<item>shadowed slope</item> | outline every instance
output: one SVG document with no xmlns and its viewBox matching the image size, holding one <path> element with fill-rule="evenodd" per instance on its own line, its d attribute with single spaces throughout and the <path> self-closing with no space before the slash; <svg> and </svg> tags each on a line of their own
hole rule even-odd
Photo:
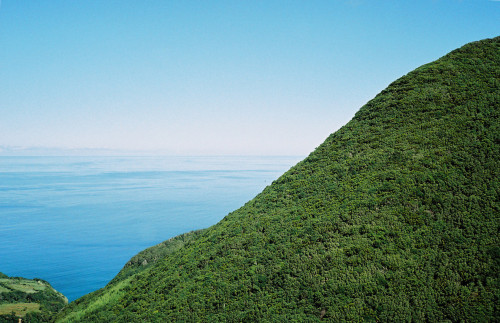
<svg viewBox="0 0 500 323">
<path fill-rule="evenodd" d="M 107 297 L 89 307 L 93 300 L 89 296 L 77 301 L 60 316 L 61 320 L 76 314 L 84 321 L 177 321 L 233 321 L 274 320 L 278 321 L 355 320 L 388 321 L 493 320 L 498 317 L 499 220 L 500 66 L 500 37 L 469 44 L 432 63 L 423 66 L 396 81 L 365 105 L 348 124 L 333 134 L 308 157 L 287 172 L 248 203 L 147 269 L 109 286 L 101 292 Z"/>
</svg>

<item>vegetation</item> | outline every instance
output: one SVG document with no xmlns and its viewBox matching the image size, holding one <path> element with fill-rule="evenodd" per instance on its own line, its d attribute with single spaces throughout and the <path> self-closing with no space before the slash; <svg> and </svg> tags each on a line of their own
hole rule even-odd
<svg viewBox="0 0 500 323">
<path fill-rule="evenodd" d="M 18 322 L 20 317 L 25 322 L 51 322 L 56 314 L 67 304 L 67 300 L 63 295 L 52 288 L 49 283 L 40 279 L 30 280 L 18 277 L 9 277 L 4 274 L 0 273 L 0 322 Z"/>
<path fill-rule="evenodd" d="M 114 283 L 146 269 L 158 261 L 181 248 L 186 243 L 199 236 L 204 230 L 198 230 L 179 235 L 152 247 L 145 249 L 132 258 L 110 283 Z"/>
<path fill-rule="evenodd" d="M 141 254 L 131 260 L 120 274 L 104 288 L 72 303 L 57 317 L 61 321 L 82 322 L 253 321 L 494 321 L 499 319 L 499 282 L 500 254 L 499 233 L 500 153 L 500 37 L 465 45 L 434 62 L 423 66 L 396 81 L 365 105 L 348 124 L 333 134 L 309 156 L 287 172 L 255 198 L 217 224 L 184 240 L 178 238 Z M 159 257 L 147 255 L 153 251 L 159 255 L 162 248 L 175 245 Z"/>
<path fill-rule="evenodd" d="M 11 314 L 13 311 L 17 317 L 24 317 L 27 313 L 31 312 L 35 312 L 36 313 L 40 312 L 40 304 L 36 303 L 13 303 L 9 304 L 1 304 L 0 307 L 0 313 Z M 18 321 L 17 319 L 16 322 Z"/>
<path fill-rule="evenodd" d="M 199 230 L 182 234 L 176 237 L 172 238 L 157 245 L 144 250 L 132 258 L 117 275 L 106 287 L 102 289 L 87 295 L 72 303 L 66 309 L 66 315 L 65 320 L 73 322 L 74 321 L 82 320 L 87 313 L 99 309 L 102 305 L 115 301 L 120 297 L 124 296 L 126 289 L 130 284 L 134 275 L 148 270 L 153 265 L 160 260 L 164 259 L 172 253 L 178 250 L 188 242 L 198 237 L 205 230 Z M 70 312 L 77 307 L 82 308 L 82 304 L 85 304 L 82 310 Z"/>
</svg>

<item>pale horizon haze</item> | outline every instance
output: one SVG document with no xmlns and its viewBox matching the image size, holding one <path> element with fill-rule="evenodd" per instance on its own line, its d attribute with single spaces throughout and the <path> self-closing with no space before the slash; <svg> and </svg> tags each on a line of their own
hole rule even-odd
<svg viewBox="0 0 500 323">
<path fill-rule="evenodd" d="M 360 107 L 395 80 L 421 65 L 432 61 L 469 42 L 500 35 L 500 1 L 476 0 L 370 1 L 366 0 L 336 1 L 73 1 L 30 1 L 2 0 L 0 4 L 0 154 L 22 154 L 28 151 L 44 154 L 58 151 L 127 152 L 180 155 L 307 155 L 333 132 L 349 121 Z"/>
</svg>

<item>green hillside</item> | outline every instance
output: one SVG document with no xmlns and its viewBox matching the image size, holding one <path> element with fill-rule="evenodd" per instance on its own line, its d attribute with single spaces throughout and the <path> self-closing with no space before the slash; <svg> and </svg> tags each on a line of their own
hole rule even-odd
<svg viewBox="0 0 500 323">
<path fill-rule="evenodd" d="M 393 83 L 359 110 L 352 120 L 332 135 L 307 158 L 292 168 L 256 197 L 212 227 L 184 238 L 180 237 L 150 250 L 129 263 L 122 273 L 105 287 L 70 304 L 59 317 L 60 321 L 104 322 L 233 321 L 426 321 L 494 321 L 499 319 L 500 217 L 500 37 L 468 44 L 436 61 L 420 67 Z"/>
<path fill-rule="evenodd" d="M 52 288 L 48 282 L 38 279 L 31 280 L 18 277 L 8 277 L 0 272 L 0 322 L 13 322 L 18 323 L 20 318 L 25 322 L 51 322 L 56 313 L 64 307 L 68 301 L 63 295 Z"/>
</svg>

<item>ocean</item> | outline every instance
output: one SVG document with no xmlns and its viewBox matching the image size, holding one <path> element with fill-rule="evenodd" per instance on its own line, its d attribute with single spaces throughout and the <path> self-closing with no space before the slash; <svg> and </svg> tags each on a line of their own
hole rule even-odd
<svg viewBox="0 0 500 323">
<path fill-rule="evenodd" d="M 105 286 L 120 270 L 129 259 L 142 250 L 182 233 L 211 226 L 255 196 L 274 180 L 299 161 L 303 157 L 184 157 L 146 156 L 126 157 L 121 156 L 105 157 L 76 156 L 58 157 L 14 157 L 0 156 L 0 271 L 10 276 L 45 279 L 71 301 Z"/>
</svg>

